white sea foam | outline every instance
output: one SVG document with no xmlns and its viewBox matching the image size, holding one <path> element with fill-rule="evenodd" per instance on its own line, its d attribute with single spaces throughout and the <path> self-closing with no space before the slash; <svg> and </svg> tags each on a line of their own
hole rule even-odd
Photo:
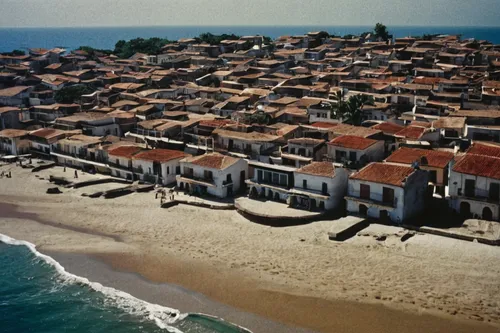
<svg viewBox="0 0 500 333">
<path fill-rule="evenodd" d="M 17 240 L 5 235 L 0 234 L 0 241 L 9 245 L 26 246 L 33 254 L 47 263 L 54 267 L 63 280 L 72 283 L 77 283 L 85 285 L 96 291 L 101 293 L 108 297 L 112 303 L 127 312 L 134 315 L 143 316 L 154 322 L 159 327 L 173 333 L 184 333 L 171 325 L 187 316 L 185 314 L 181 314 L 178 310 L 147 302 L 139 299 L 125 292 L 112 288 L 104 286 L 96 282 L 92 282 L 85 278 L 67 272 L 61 264 L 51 257 L 41 253 L 36 250 L 36 246 L 30 242 Z"/>
</svg>

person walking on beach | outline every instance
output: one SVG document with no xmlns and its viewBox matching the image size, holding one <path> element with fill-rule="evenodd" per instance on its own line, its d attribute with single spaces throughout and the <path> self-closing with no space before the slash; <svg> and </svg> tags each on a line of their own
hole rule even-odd
<svg viewBox="0 0 500 333">
<path fill-rule="evenodd" d="M 77 170 L 75 170 L 74 177 L 76 180 L 78 177 L 78 175 Z"/>
</svg>

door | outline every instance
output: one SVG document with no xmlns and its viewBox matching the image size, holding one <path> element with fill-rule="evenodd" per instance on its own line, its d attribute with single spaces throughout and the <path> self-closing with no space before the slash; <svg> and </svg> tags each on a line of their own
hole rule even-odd
<svg viewBox="0 0 500 333">
<path fill-rule="evenodd" d="M 380 222 L 385 223 L 389 222 L 389 218 L 388 211 L 386 210 L 381 210 L 379 214 L 379 218 Z"/>
<path fill-rule="evenodd" d="M 360 198 L 363 199 L 369 200 L 370 198 L 370 187 L 369 185 L 361 184 L 360 187 Z"/>
<path fill-rule="evenodd" d="M 229 139 L 228 146 L 228 150 L 232 150 L 234 143 L 235 142 L 231 139 Z"/>
<path fill-rule="evenodd" d="M 492 183 L 490 184 L 489 193 L 489 199 L 492 201 L 498 202 L 500 198 L 500 184 L 498 183 Z"/>
<path fill-rule="evenodd" d="M 464 193 L 466 197 L 474 197 L 475 195 L 475 180 L 470 179 L 466 179 L 465 182 L 465 193 Z"/>
<path fill-rule="evenodd" d="M 464 201 L 460 203 L 460 216 L 461 214 L 462 218 L 467 219 L 471 217 L 471 208 L 469 203 Z"/>
<path fill-rule="evenodd" d="M 246 175 L 244 170 L 243 169 L 240 173 L 240 190 L 245 190 L 246 188 L 246 182 L 245 184 Z"/>
<path fill-rule="evenodd" d="M 394 202 L 394 189 L 385 187 L 383 187 L 383 203 L 388 204 L 392 206 Z"/>
<path fill-rule="evenodd" d="M 359 204 L 359 215 L 361 216 L 365 216 L 363 217 L 367 216 L 368 209 L 367 206 L 361 204 L 360 206 Z"/>
<path fill-rule="evenodd" d="M 482 219 L 485 220 L 492 221 L 493 219 L 493 215 L 491 209 L 488 207 L 484 207 L 483 210 L 482 215 Z"/>
</svg>

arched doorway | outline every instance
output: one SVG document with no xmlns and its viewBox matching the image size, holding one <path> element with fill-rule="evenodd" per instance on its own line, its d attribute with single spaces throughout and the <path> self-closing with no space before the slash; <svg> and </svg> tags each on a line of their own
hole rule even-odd
<svg viewBox="0 0 500 333">
<path fill-rule="evenodd" d="M 387 210 L 380 210 L 379 217 L 380 222 L 385 223 L 389 222 L 389 215 Z"/>
<path fill-rule="evenodd" d="M 367 216 L 368 211 L 368 207 L 362 204 L 360 204 L 359 207 L 359 214 L 362 216 Z"/>
<path fill-rule="evenodd" d="M 310 209 L 311 211 L 316 210 L 316 200 L 314 199 L 310 199 Z"/>
<path fill-rule="evenodd" d="M 268 199 L 272 200 L 273 196 L 273 191 L 272 190 L 268 190 L 268 191 L 267 195 Z"/>
<path fill-rule="evenodd" d="M 485 220 L 492 221 L 493 219 L 493 214 L 490 208 L 488 207 L 484 207 L 482 213 L 482 219 Z"/>
<path fill-rule="evenodd" d="M 280 196 L 278 192 L 275 192 L 274 196 L 274 200 L 278 202 L 281 201 L 280 198 Z"/>
<path fill-rule="evenodd" d="M 467 202 L 464 201 L 460 203 L 460 215 L 465 219 L 470 218 L 471 216 L 470 204 Z"/>
<path fill-rule="evenodd" d="M 186 192 L 189 192 L 190 191 L 190 187 L 189 183 L 186 183 L 185 188 Z"/>
<path fill-rule="evenodd" d="M 320 201 L 319 205 L 319 209 L 322 211 L 326 210 L 325 209 L 325 205 L 324 201 Z"/>
<path fill-rule="evenodd" d="M 179 187 L 182 192 L 184 189 L 184 184 L 185 183 L 181 182 Z"/>
</svg>

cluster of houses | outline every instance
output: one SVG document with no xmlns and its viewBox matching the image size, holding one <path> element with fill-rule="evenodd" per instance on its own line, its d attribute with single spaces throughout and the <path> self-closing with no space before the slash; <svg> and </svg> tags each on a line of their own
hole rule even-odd
<svg viewBox="0 0 500 333">
<path fill-rule="evenodd" d="M 305 35 L 280 37 L 268 44 L 259 36 L 248 36 L 214 45 L 204 44 L 194 37 L 166 45 L 160 54 L 136 54 L 125 60 L 116 56 L 59 49 L 31 49 L 27 55 L 0 55 L 0 152 L 6 155 L 29 154 L 56 161 L 64 165 L 132 180 L 168 185 L 195 195 L 227 198 L 244 194 L 255 200 L 273 200 L 297 209 L 327 211 L 346 208 L 349 213 L 400 223 L 416 217 L 428 208 L 430 200 L 446 200 L 450 208 L 463 216 L 499 221 L 500 216 L 500 46 L 485 41 L 461 40 L 459 36 L 434 36 L 425 39 L 408 37 L 383 42 L 369 35 L 351 38 L 336 38 L 325 32 L 313 32 Z M 357 108 L 359 123 L 338 114 L 342 105 L 359 95 L 369 96 L 371 101 Z M 55 101 L 59 93 L 78 86 L 93 90 L 64 105 Z"/>
</svg>

